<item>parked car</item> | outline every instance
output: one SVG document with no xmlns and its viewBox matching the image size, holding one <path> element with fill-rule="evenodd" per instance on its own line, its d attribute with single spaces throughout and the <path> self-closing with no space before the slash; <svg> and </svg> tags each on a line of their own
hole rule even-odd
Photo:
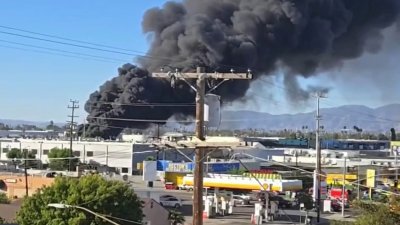
<svg viewBox="0 0 400 225">
<path fill-rule="evenodd" d="M 342 207 L 340 203 L 336 200 L 332 200 L 331 203 L 331 210 L 335 212 L 337 212 L 341 211 Z"/>
<path fill-rule="evenodd" d="M 173 198 L 176 196 L 168 195 L 161 195 L 160 198 L 160 200 L 164 199 Z"/>
<path fill-rule="evenodd" d="M 256 199 L 259 201 L 264 202 L 266 198 L 265 193 L 263 192 L 259 192 L 258 194 L 257 192 Z"/>
<path fill-rule="evenodd" d="M 253 200 L 252 196 L 245 194 L 241 193 L 243 194 L 237 194 L 233 196 L 238 196 L 239 197 L 250 201 Z"/>
<path fill-rule="evenodd" d="M 177 186 L 172 182 L 166 182 L 165 185 L 165 189 L 170 190 L 176 190 L 177 188 Z"/>
<path fill-rule="evenodd" d="M 280 196 L 272 196 L 271 198 L 270 196 L 270 201 L 277 201 L 278 203 L 278 207 L 282 209 L 284 208 L 288 209 L 286 208 L 290 208 L 294 205 L 293 204 L 292 202 L 287 200 Z"/>
<path fill-rule="evenodd" d="M 182 207 L 182 201 L 179 199 L 175 197 L 161 198 L 160 196 L 160 205 L 164 206 L 165 207 L 171 207 L 178 208 Z"/>
<path fill-rule="evenodd" d="M 246 205 L 250 205 L 250 199 L 244 198 L 240 195 L 233 195 L 232 198 L 233 198 L 234 206 L 242 205 L 242 206 Z"/>
<path fill-rule="evenodd" d="M 185 184 L 184 185 L 180 185 L 179 184 L 178 189 L 181 190 L 193 191 L 193 186 L 190 186 Z"/>
</svg>

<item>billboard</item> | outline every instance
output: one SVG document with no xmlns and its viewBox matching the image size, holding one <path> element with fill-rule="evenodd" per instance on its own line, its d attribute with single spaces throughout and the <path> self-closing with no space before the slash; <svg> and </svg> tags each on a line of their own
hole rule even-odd
<svg viewBox="0 0 400 225">
<path fill-rule="evenodd" d="M 238 163 L 205 163 L 204 166 L 205 170 L 209 172 L 210 173 L 230 172 L 231 171 L 239 170 L 240 166 L 240 165 L 239 161 Z M 206 168 L 207 167 L 209 168 Z"/>
<path fill-rule="evenodd" d="M 375 187 L 376 177 L 376 171 L 372 169 L 367 169 L 367 175 L 366 180 L 367 178 L 366 183 L 367 187 L 373 188 Z"/>
</svg>

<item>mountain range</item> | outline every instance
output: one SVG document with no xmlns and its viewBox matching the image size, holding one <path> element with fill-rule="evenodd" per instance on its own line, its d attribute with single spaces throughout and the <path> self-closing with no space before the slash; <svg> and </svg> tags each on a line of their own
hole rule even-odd
<svg viewBox="0 0 400 225">
<path fill-rule="evenodd" d="M 372 108 L 361 105 L 347 105 L 331 108 L 323 108 L 319 111 L 322 117 L 321 124 L 326 131 L 339 131 L 345 128 L 352 129 L 355 125 L 365 131 L 376 132 L 388 132 L 393 127 L 400 131 L 400 104 L 391 104 L 376 108 Z M 220 129 L 250 129 L 279 130 L 287 129 L 290 130 L 300 130 L 304 127 L 308 127 L 310 131 L 315 129 L 315 111 L 306 113 L 274 115 L 269 113 L 250 111 L 222 111 L 222 120 Z M 13 127 L 24 124 L 29 125 L 35 125 L 43 128 L 47 126 L 50 122 L 44 122 L 17 120 L 0 119 L 0 123 L 7 124 Z M 63 125 L 63 123 L 54 123 L 57 125 Z"/>
<path fill-rule="evenodd" d="M 364 131 L 377 132 L 386 132 L 393 128 L 400 129 L 400 104 L 391 104 L 376 108 L 372 108 L 361 105 L 347 105 L 331 108 L 324 108 L 320 110 L 320 115 L 322 116 L 321 125 L 327 131 L 341 131 L 345 127 L 352 130 L 354 126 L 356 126 Z M 281 130 L 285 129 L 292 130 L 300 130 L 304 127 L 308 127 L 309 130 L 315 130 L 315 120 L 316 112 L 301 113 L 295 114 L 289 114 L 273 115 L 268 113 L 249 111 L 223 111 L 220 129 L 248 129 Z"/>
</svg>

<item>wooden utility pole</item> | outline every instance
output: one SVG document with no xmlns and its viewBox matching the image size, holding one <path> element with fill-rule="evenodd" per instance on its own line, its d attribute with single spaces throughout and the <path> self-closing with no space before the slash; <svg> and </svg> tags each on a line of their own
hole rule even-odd
<svg viewBox="0 0 400 225">
<path fill-rule="evenodd" d="M 77 124 L 74 122 L 74 118 L 78 117 L 76 116 L 75 115 L 75 109 L 77 109 L 79 108 L 78 104 L 79 102 L 75 100 L 70 100 L 70 101 L 72 104 L 72 106 L 68 106 L 69 109 L 71 109 L 71 115 L 67 116 L 71 118 L 71 121 L 68 121 L 70 128 L 70 146 L 69 163 L 69 171 L 71 171 L 73 170 L 72 166 L 73 158 L 73 144 L 74 130 L 74 126 Z"/>
<path fill-rule="evenodd" d="M 205 141 L 204 110 L 204 104 L 206 92 L 205 84 L 206 78 L 218 79 L 222 79 L 222 81 L 211 89 L 215 89 L 226 80 L 235 79 L 239 79 L 244 80 L 253 78 L 249 70 L 248 73 L 234 73 L 233 71 L 230 73 L 206 73 L 204 67 L 197 67 L 196 73 L 182 73 L 178 71 L 163 73 L 153 73 L 152 76 L 158 78 L 169 78 L 171 82 L 171 86 L 174 87 L 177 80 L 184 80 L 192 89 L 196 91 L 196 137 L 201 141 Z M 193 203 L 193 225 L 203 225 L 203 169 L 204 147 L 196 147 L 195 152 L 194 184 Z M 196 85 L 194 88 L 186 79 L 196 79 Z"/>
</svg>

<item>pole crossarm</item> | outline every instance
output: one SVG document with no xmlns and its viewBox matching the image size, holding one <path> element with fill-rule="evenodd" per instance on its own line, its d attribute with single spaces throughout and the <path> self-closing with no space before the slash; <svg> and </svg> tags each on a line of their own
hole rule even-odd
<svg viewBox="0 0 400 225">
<path fill-rule="evenodd" d="M 247 80 L 252 79 L 252 74 L 250 73 L 216 73 L 218 72 L 212 73 L 184 73 L 178 72 L 174 73 L 168 72 L 170 73 L 157 72 L 159 73 L 152 73 L 152 77 L 157 78 L 168 78 L 172 76 L 174 76 L 179 79 L 198 79 L 200 75 L 201 74 L 205 75 L 205 78 L 222 79 L 227 79 L 231 80 L 232 79 Z"/>
</svg>

